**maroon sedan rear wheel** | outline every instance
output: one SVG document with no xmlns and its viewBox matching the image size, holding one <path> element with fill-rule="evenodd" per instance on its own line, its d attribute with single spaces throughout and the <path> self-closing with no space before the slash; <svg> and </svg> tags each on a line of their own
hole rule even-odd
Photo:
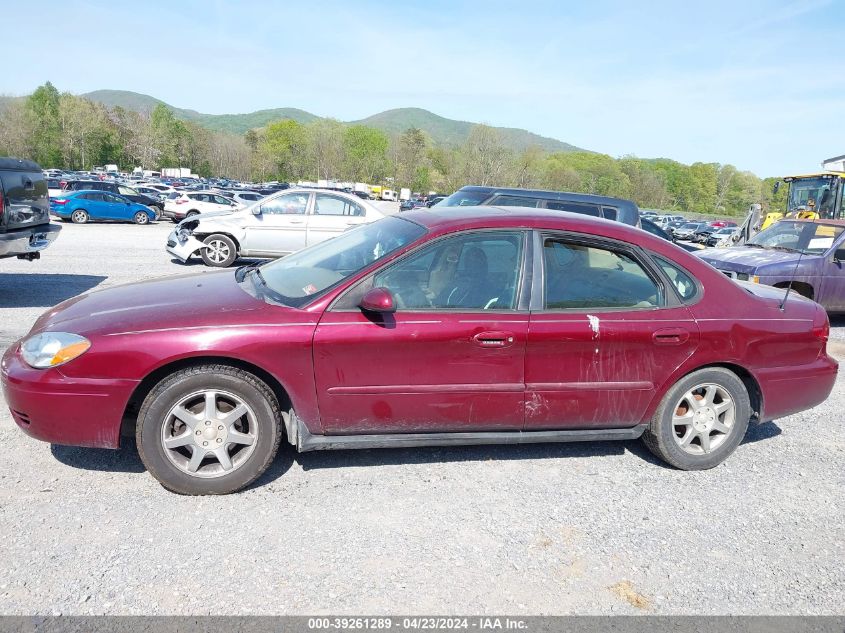
<svg viewBox="0 0 845 633">
<path fill-rule="evenodd" d="M 191 495 L 232 493 L 249 485 L 265 471 L 275 456 L 281 439 L 282 427 L 277 398 L 265 383 L 246 371 L 223 365 L 206 365 L 181 370 L 169 376 L 156 385 L 145 399 L 139 412 L 136 430 L 137 445 L 142 460 L 149 471 L 165 488 L 178 493 Z"/>
<path fill-rule="evenodd" d="M 665 395 L 642 439 L 654 454 L 675 467 L 684 470 L 701 470 L 715 467 L 725 460 L 737 447 L 745 435 L 751 413 L 751 405 L 746 387 L 736 374 L 725 368 L 713 367 L 695 371 L 678 381 Z"/>
</svg>

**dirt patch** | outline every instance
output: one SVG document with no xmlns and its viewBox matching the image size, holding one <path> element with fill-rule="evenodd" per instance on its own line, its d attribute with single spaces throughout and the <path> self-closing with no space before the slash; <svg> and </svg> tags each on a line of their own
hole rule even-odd
<svg viewBox="0 0 845 633">
<path fill-rule="evenodd" d="M 625 580 L 608 587 L 615 594 L 636 608 L 643 610 L 647 610 L 651 608 L 651 602 L 649 598 L 635 590 L 630 581 Z"/>
</svg>

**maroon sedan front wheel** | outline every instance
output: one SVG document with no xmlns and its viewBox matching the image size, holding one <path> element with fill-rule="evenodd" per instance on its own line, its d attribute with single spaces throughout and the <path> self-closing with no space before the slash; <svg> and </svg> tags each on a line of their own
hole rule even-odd
<svg viewBox="0 0 845 633">
<path fill-rule="evenodd" d="M 272 391 L 265 383 L 246 371 L 224 365 L 205 365 L 177 371 L 157 384 L 144 400 L 139 412 L 136 429 L 137 446 L 142 460 L 150 473 L 166 488 L 177 493 L 192 495 L 231 493 L 241 489 L 253 482 L 267 469 L 277 452 L 281 437 L 282 427 L 278 402 Z"/>
</svg>

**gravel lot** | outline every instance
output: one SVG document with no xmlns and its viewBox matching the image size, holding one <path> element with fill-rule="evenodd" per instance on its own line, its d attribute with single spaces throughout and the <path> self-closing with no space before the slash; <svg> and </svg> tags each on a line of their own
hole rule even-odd
<svg viewBox="0 0 845 633">
<path fill-rule="evenodd" d="M 245 493 L 221 498 L 180 497 L 166 492 L 144 470 L 132 444 L 117 452 L 52 446 L 30 439 L 16 428 L 0 396 L 0 570 L 0 614 L 86 614 L 537 613 L 558 614 L 842 614 L 845 603 L 845 495 L 845 393 L 840 382 L 830 400 L 813 411 L 755 426 L 735 455 L 715 470 L 688 474 L 661 466 L 638 442 L 558 445 L 354 451 L 297 455 L 285 446 L 269 472 Z M 4 347 L 27 332 L 35 318 L 50 306 L 87 290 L 204 267 L 173 264 L 163 247 L 170 223 L 149 226 L 113 225 L 65 226 L 58 240 L 38 262 L 0 260 L 0 343 Z M 833 348 L 845 352 L 845 320 L 835 320 Z"/>
</svg>

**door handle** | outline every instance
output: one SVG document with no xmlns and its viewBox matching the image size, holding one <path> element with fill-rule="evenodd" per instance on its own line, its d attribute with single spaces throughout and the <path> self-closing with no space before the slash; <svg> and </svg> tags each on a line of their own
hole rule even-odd
<svg viewBox="0 0 845 633">
<path fill-rule="evenodd" d="M 304 222 L 304 220 L 293 220 L 293 219 L 288 222 L 291 224 L 303 224 Z"/>
<path fill-rule="evenodd" d="M 689 331 L 682 328 L 663 328 L 655 331 L 652 335 L 653 342 L 657 345 L 680 345 L 689 340 L 690 335 Z"/>
<path fill-rule="evenodd" d="M 504 348 L 513 344 L 514 340 L 514 336 L 511 332 L 491 331 L 486 331 L 477 334 L 472 337 L 472 341 L 478 346 L 486 348 Z"/>
</svg>

